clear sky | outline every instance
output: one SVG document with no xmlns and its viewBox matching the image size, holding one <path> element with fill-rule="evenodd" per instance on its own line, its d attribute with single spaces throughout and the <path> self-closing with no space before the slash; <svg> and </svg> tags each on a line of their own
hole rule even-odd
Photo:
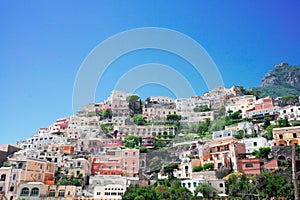
<svg viewBox="0 0 300 200">
<path fill-rule="evenodd" d="M 247 88 L 259 85 L 262 78 L 275 64 L 285 61 L 293 65 L 300 65 L 300 45 L 299 32 L 300 28 L 299 1 L 264 0 L 232 1 L 201 1 L 197 0 L 193 1 L 109 1 L 29 1 L 1 0 L 0 5 L 0 86 L 1 90 L 0 143 L 14 143 L 18 140 L 26 139 L 36 133 L 39 127 L 46 127 L 58 118 L 72 115 L 72 97 L 73 87 L 77 72 L 81 64 L 89 53 L 101 42 L 115 34 L 134 28 L 147 27 L 162 27 L 178 31 L 191 37 L 204 47 L 218 67 L 227 88 L 233 85 L 242 85 Z M 145 50 L 132 53 L 119 59 L 110 69 L 110 74 L 103 78 L 101 84 L 106 86 L 97 89 L 96 101 L 102 101 L 108 96 L 115 83 L 122 74 L 121 66 L 126 66 L 128 70 L 136 65 L 151 62 L 173 65 L 179 69 L 187 64 L 184 61 L 160 51 Z M 180 72 L 188 78 L 192 77 L 190 81 L 199 96 L 207 90 L 201 79 L 193 76 L 193 71 L 185 68 Z M 169 90 L 153 85 L 149 85 L 137 90 L 144 97 L 151 95 L 171 95 Z"/>
</svg>

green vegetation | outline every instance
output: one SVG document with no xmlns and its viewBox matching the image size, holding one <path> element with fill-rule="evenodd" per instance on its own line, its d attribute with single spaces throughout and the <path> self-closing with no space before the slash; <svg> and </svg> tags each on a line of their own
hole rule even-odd
<svg viewBox="0 0 300 200">
<path fill-rule="evenodd" d="M 128 96 L 126 100 L 128 103 L 128 104 L 130 111 L 130 116 L 132 117 L 137 114 L 142 114 L 142 103 L 140 97 L 136 95 L 130 95 L 132 96 Z"/>
<path fill-rule="evenodd" d="M 122 200 L 191 200 L 194 198 L 192 194 L 189 190 L 184 187 L 180 186 L 180 181 L 176 179 L 168 180 L 168 179 L 164 181 L 165 183 L 148 187 L 144 187 L 136 185 L 132 185 L 128 187 L 126 191 L 122 197 Z"/>
<path fill-rule="evenodd" d="M 271 148 L 269 147 L 260 147 L 259 150 L 254 150 L 252 154 L 257 158 L 268 159 L 268 156 L 271 151 Z"/>
<path fill-rule="evenodd" d="M 206 163 L 208 164 L 204 164 L 203 168 L 205 169 L 203 170 L 213 170 L 214 168 L 214 164 L 212 163 Z"/>
<path fill-rule="evenodd" d="M 169 177 L 174 177 L 173 174 L 174 169 L 178 169 L 179 166 L 178 163 L 170 163 L 166 165 L 163 167 L 163 172 L 167 174 L 168 174 Z"/>
<path fill-rule="evenodd" d="M 204 122 L 200 122 L 197 127 L 197 133 L 201 135 L 206 135 L 207 131 L 208 132 L 210 124 L 210 120 L 209 118 Z"/>
<path fill-rule="evenodd" d="M 244 138 L 244 133 L 245 135 L 244 130 L 238 130 L 238 133 L 234 135 L 235 138 L 240 139 Z"/>
<path fill-rule="evenodd" d="M 229 115 L 227 116 L 225 116 L 225 124 L 226 126 L 230 125 L 235 124 L 242 121 L 242 116 L 241 111 L 238 111 L 234 112 L 230 110 L 228 111 Z"/>
<path fill-rule="evenodd" d="M 167 117 L 166 125 L 169 126 L 174 126 L 176 129 L 177 131 L 180 127 L 180 125 L 181 115 L 175 114 L 168 114 Z"/>
<path fill-rule="evenodd" d="M 138 147 L 141 143 L 141 137 L 137 136 L 133 136 L 133 135 L 131 136 L 127 136 L 125 139 L 125 147 L 129 148 L 133 148 Z"/>
<path fill-rule="evenodd" d="M 195 172 L 203 171 L 204 168 L 201 166 L 195 166 L 193 169 L 194 173 Z"/>
<path fill-rule="evenodd" d="M 100 116 L 104 119 L 112 119 L 113 113 L 111 109 L 107 109 L 104 111 L 99 113 Z"/>
<path fill-rule="evenodd" d="M 155 143 L 155 149 L 158 149 L 163 147 L 167 144 L 162 140 L 157 140 Z"/>
<path fill-rule="evenodd" d="M 72 184 L 78 186 L 82 185 L 81 184 L 81 180 L 76 178 L 73 178 L 71 181 Z"/>
<path fill-rule="evenodd" d="M 192 110 L 195 112 L 207 112 L 212 110 L 206 105 L 204 106 L 197 106 Z"/>
<path fill-rule="evenodd" d="M 272 140 L 273 138 L 273 128 L 277 128 L 279 126 L 275 125 L 272 124 L 270 125 L 266 128 L 266 131 L 261 135 L 264 137 L 268 140 Z"/>
<path fill-rule="evenodd" d="M 145 125 L 146 124 L 146 120 L 143 119 L 143 115 L 141 114 L 135 114 L 133 117 L 134 123 L 137 125 Z"/>
<path fill-rule="evenodd" d="M 214 193 L 218 191 L 209 184 L 207 183 L 203 183 L 199 185 L 198 185 L 195 190 L 195 196 L 196 196 L 200 193 L 204 196 L 202 197 L 206 197 L 205 198 L 213 196 L 213 192 Z"/>
<path fill-rule="evenodd" d="M 287 118 L 283 118 L 285 119 L 280 119 L 277 121 L 278 125 L 278 127 L 290 127 L 291 125 L 290 126 L 289 122 Z"/>
<path fill-rule="evenodd" d="M 100 124 L 100 127 L 103 132 L 108 133 L 109 131 L 113 131 L 114 129 L 113 123 L 102 123 L 104 124 Z"/>
</svg>

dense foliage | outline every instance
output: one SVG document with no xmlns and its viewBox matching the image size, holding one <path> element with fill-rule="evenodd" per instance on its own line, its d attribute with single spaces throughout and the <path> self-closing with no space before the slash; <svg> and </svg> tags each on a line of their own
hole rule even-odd
<svg viewBox="0 0 300 200">
<path fill-rule="evenodd" d="M 128 187 L 126 191 L 122 197 L 122 200 L 189 200 L 193 199 L 193 195 L 192 194 L 189 190 L 184 187 L 180 186 L 180 181 L 176 179 L 170 180 L 172 181 L 167 180 L 162 184 L 155 185 L 147 187 L 144 187 L 136 185 L 132 185 Z"/>
</svg>

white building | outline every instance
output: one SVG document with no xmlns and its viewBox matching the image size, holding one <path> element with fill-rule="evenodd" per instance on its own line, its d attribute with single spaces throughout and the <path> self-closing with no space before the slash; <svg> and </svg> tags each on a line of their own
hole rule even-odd
<svg viewBox="0 0 300 200">
<path fill-rule="evenodd" d="M 252 153 L 254 151 L 259 149 L 260 147 L 269 146 L 268 142 L 267 142 L 266 138 L 262 137 L 259 137 L 255 138 L 246 138 L 239 140 L 245 144 L 246 152 L 247 153 Z"/>
<path fill-rule="evenodd" d="M 116 126 L 114 127 L 115 131 L 118 131 L 118 135 L 124 137 L 132 135 L 145 137 L 143 136 L 159 136 L 157 137 L 164 136 L 171 136 L 175 135 L 175 129 L 174 127 L 170 127 L 159 125 L 143 126 L 129 125 L 126 125 L 122 126 Z"/>
<path fill-rule="evenodd" d="M 150 102 L 160 104 L 169 104 L 174 103 L 174 99 L 166 96 L 150 96 L 149 99 L 150 97 Z"/>
<path fill-rule="evenodd" d="M 121 195 L 122 196 L 126 190 L 126 188 L 130 185 L 131 181 L 126 177 L 118 176 L 119 175 L 111 176 L 107 176 L 109 175 L 102 176 L 98 175 L 96 176 L 91 176 L 90 179 L 90 185 L 88 189 L 88 190 L 93 191 L 93 198 L 110 200 L 117 199 L 122 199 Z"/>
<path fill-rule="evenodd" d="M 281 119 L 282 118 L 288 118 L 290 120 L 295 120 L 293 119 L 300 120 L 300 106 L 289 106 L 291 105 L 283 107 L 279 111 Z"/>
<path fill-rule="evenodd" d="M 239 111 L 241 111 L 243 119 L 245 116 L 246 118 L 246 111 L 255 108 L 256 97 L 253 95 L 245 95 L 243 96 L 238 96 L 229 98 L 229 99 L 225 108 L 227 113 L 230 110 L 234 112 Z"/>
<path fill-rule="evenodd" d="M 232 137 L 236 134 L 237 134 L 237 131 L 233 130 L 223 130 L 214 132 L 213 133 L 212 139 L 215 140 L 223 138 L 227 138 Z"/>
<path fill-rule="evenodd" d="M 230 126 L 225 126 L 225 130 L 234 130 L 236 131 L 243 130 L 245 134 L 251 134 L 255 132 L 255 128 L 252 122 L 238 122 L 240 123 L 229 125 Z"/>
</svg>

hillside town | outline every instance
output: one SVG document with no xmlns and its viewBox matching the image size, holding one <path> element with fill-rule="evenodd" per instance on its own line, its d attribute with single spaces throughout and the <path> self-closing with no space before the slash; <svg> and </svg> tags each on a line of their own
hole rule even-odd
<svg viewBox="0 0 300 200">
<path fill-rule="evenodd" d="M 49 200 L 56 199 L 79 200 L 151 199 L 139 194 L 140 198 L 126 198 L 127 193 L 137 187 L 146 188 L 161 185 L 167 188 L 168 180 L 177 180 L 181 187 L 194 197 L 238 197 L 256 199 L 268 198 L 272 196 L 293 199 L 294 189 L 298 185 L 296 173 L 300 163 L 299 149 L 300 139 L 300 109 L 299 98 L 294 96 L 273 98 L 269 96 L 259 99 L 254 91 L 250 92 L 238 85 L 228 89 L 221 87 L 208 92 L 201 96 L 174 99 L 166 96 L 151 96 L 143 100 L 136 94 L 113 90 L 106 101 L 88 104 L 79 112 L 71 116 L 57 119 L 47 127 L 42 127 L 31 137 L 14 145 L 10 144 L 1 144 L 0 149 L 0 199 L 18 200 L 37 199 Z M 269 189 L 271 174 L 285 178 L 279 187 L 288 187 L 283 191 L 275 188 Z"/>
</svg>

